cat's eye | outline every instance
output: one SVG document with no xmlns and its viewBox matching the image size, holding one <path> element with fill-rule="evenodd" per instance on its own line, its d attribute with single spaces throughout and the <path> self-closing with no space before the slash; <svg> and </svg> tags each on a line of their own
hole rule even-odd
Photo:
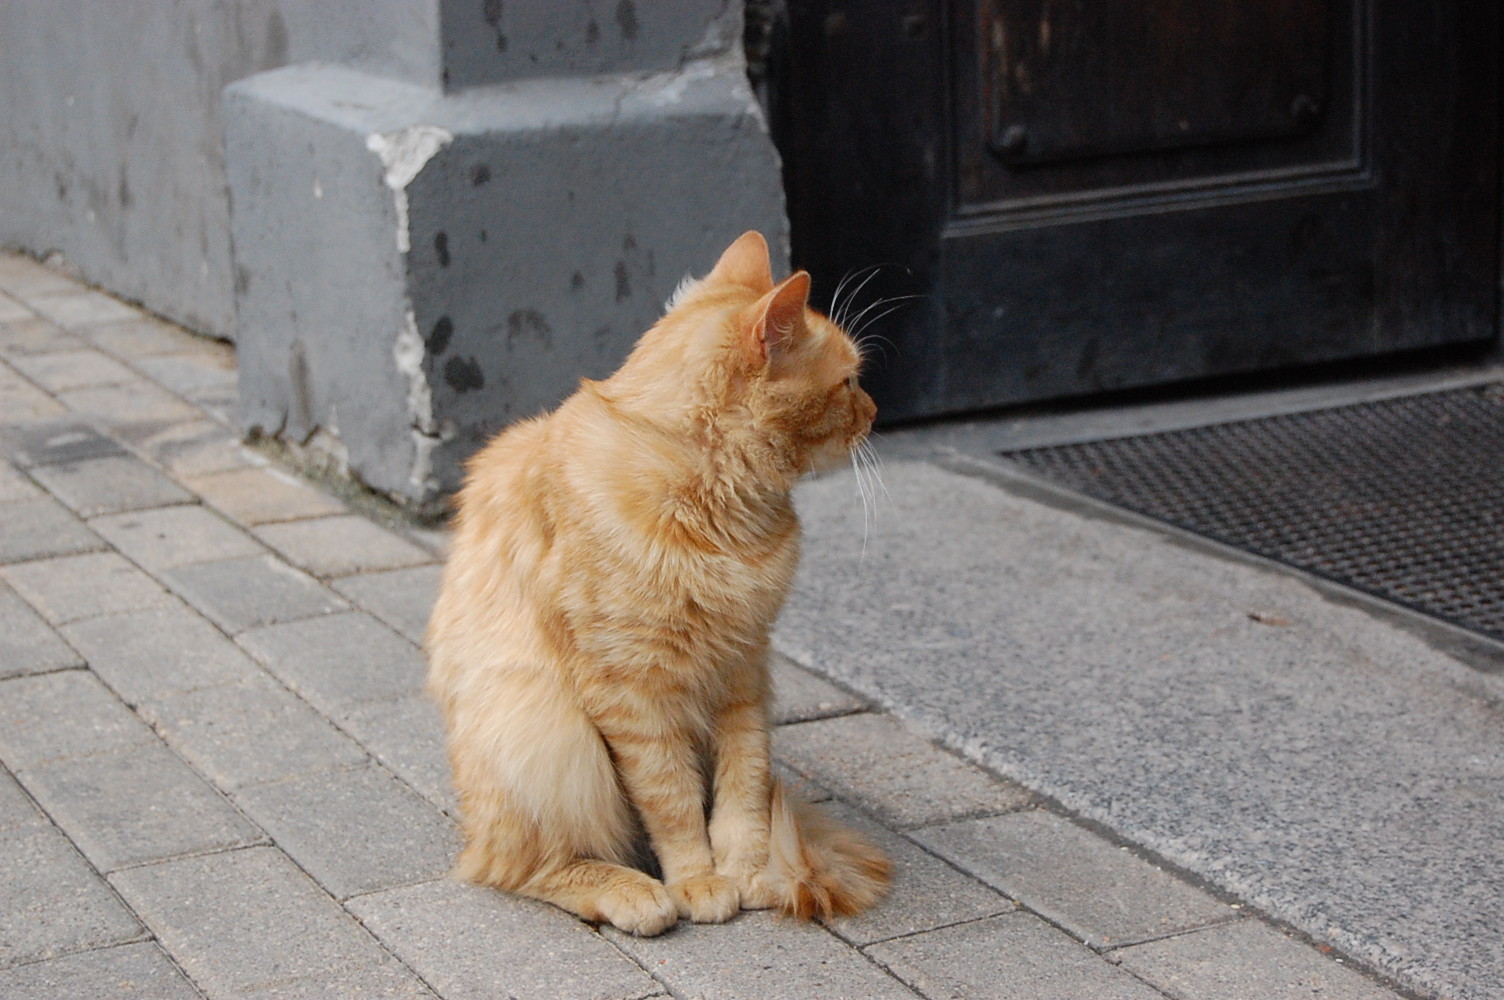
<svg viewBox="0 0 1504 1000">
<path fill-rule="evenodd" d="M 857 373 L 852 373 L 846 381 L 846 386 L 849 390 L 854 391 L 858 388 L 859 385 Z"/>
</svg>

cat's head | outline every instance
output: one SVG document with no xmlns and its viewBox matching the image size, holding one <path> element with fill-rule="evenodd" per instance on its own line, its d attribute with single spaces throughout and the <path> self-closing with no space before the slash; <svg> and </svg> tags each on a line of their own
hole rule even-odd
<svg viewBox="0 0 1504 1000">
<path fill-rule="evenodd" d="M 801 270 L 776 285 L 772 279 L 768 247 L 761 234 L 750 230 L 732 243 L 706 277 L 683 283 L 670 301 L 666 315 L 642 340 L 615 382 L 634 385 L 664 406 L 684 405 L 686 418 L 711 426 L 733 444 L 795 476 L 843 461 L 870 431 L 877 407 L 857 381 L 862 358 L 856 345 L 840 327 L 807 304 L 811 277 Z"/>
</svg>

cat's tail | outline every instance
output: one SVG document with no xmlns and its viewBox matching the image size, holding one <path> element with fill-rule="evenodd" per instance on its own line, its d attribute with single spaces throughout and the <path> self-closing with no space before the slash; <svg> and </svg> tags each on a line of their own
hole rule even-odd
<svg viewBox="0 0 1504 1000">
<path fill-rule="evenodd" d="M 790 799 L 780 781 L 773 780 L 769 871 L 770 881 L 785 914 L 805 919 L 820 919 L 857 914 L 874 904 L 886 891 L 891 879 L 891 862 L 863 836 L 839 824 L 810 805 Z"/>
</svg>

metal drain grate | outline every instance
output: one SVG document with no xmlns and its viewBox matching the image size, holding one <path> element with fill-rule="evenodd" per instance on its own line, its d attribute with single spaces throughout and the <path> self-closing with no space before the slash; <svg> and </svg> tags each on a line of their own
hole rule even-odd
<svg viewBox="0 0 1504 1000">
<path fill-rule="evenodd" d="M 1504 383 L 1101 442 L 1003 452 L 1005 457 L 1068 487 L 1240 548 L 1298 567 L 1504 641 Z"/>
</svg>

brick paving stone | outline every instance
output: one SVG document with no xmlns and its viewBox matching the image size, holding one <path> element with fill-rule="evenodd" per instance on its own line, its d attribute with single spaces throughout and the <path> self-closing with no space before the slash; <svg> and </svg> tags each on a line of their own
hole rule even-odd
<svg viewBox="0 0 1504 1000">
<path fill-rule="evenodd" d="M 50 825 L 32 800 L 24 791 L 7 769 L 0 768 L 0 831 L 31 827 L 40 827 Z"/>
<path fill-rule="evenodd" d="M 28 562 L 0 569 L 0 575 L 54 626 L 92 617 L 168 605 L 173 599 L 159 584 L 116 553 L 105 552 L 65 556 Z"/>
<path fill-rule="evenodd" d="M 11 424 L 62 416 L 67 412 L 63 405 L 4 363 L 0 363 L 0 424 Z"/>
<path fill-rule="evenodd" d="M 153 509 L 143 509 L 91 519 L 89 527 L 134 562 L 150 571 L 155 571 L 184 565 L 265 554 L 265 548 L 248 534 L 213 511 L 194 503 Z"/>
<path fill-rule="evenodd" d="M 135 424 L 163 424 L 176 421 L 202 419 L 201 411 L 168 391 L 145 380 L 139 380 L 131 383 L 85 388 L 58 393 L 57 399 L 71 410 L 111 427 Z"/>
<path fill-rule="evenodd" d="M 434 805 L 452 815 L 457 815 L 456 797 L 453 789 L 443 724 L 437 708 L 426 695 L 419 694 L 393 700 L 367 703 L 346 709 L 336 718 L 339 725 L 379 761 Z"/>
<path fill-rule="evenodd" d="M 11 323 L 35 318 L 35 313 L 21 302 L 0 292 L 0 323 Z"/>
<path fill-rule="evenodd" d="M 92 348 L 70 350 L 18 356 L 11 359 L 10 363 L 32 381 L 51 393 L 87 387 L 122 383 L 137 380 L 141 377 L 129 368 L 104 353 Z"/>
<path fill-rule="evenodd" d="M 295 479 L 289 474 L 269 468 L 246 468 L 184 478 L 184 483 L 210 504 L 242 524 L 251 525 L 345 513 L 345 507 L 336 500 Z"/>
<path fill-rule="evenodd" d="M 227 387 L 234 390 L 237 382 L 233 349 L 214 341 L 206 340 L 194 352 L 140 358 L 135 363 L 136 367 L 157 383 L 186 398 Z"/>
<path fill-rule="evenodd" d="M 291 563 L 319 577 L 337 577 L 363 572 L 394 569 L 432 563 L 435 559 L 428 551 L 358 515 L 346 514 L 310 519 L 267 524 L 252 529 L 256 537 L 280 553 Z"/>
<path fill-rule="evenodd" d="M 323 771 L 275 783 L 245 788 L 234 794 L 236 803 L 269 833 L 284 851 L 334 896 L 341 899 L 383 889 L 441 877 L 449 871 L 459 846 L 458 831 L 446 817 L 380 766 L 369 766 L 347 771 Z"/>
<path fill-rule="evenodd" d="M 929 998 L 961 998 L 979 1000 L 1161 1000 L 1162 995 L 1031 914 L 1017 913 L 954 926 L 873 945 L 865 951 L 920 993 Z"/>
<path fill-rule="evenodd" d="M 0 445 L 10 462 L 21 468 L 80 461 L 87 459 L 124 454 L 124 450 L 117 442 L 74 416 L 43 421 L 11 428 L 0 429 Z"/>
<path fill-rule="evenodd" d="M 899 828 L 925 825 L 965 816 L 1002 812 L 1023 807 L 1032 800 L 1027 792 L 951 755 L 911 733 L 890 716 L 865 713 L 779 727 L 773 733 L 773 753 L 804 774 Z"/>
<path fill-rule="evenodd" d="M 265 840 L 261 830 L 246 820 L 224 798 L 159 741 L 97 755 L 49 763 L 18 770 L 17 778 L 97 869 L 107 872 L 182 855 L 247 845 Z"/>
<path fill-rule="evenodd" d="M 415 644 L 422 645 L 433 605 L 436 599 L 443 567 L 435 564 L 391 571 L 357 574 L 332 581 L 331 586 L 358 606 L 369 612 Z"/>
<path fill-rule="evenodd" d="M 909 989 L 818 925 L 782 919 L 767 911 L 744 912 L 724 925 L 697 924 L 681 921 L 671 932 L 655 938 L 637 938 L 603 927 L 610 939 L 669 988 L 674 996 L 693 1000 L 744 1000 L 751 997 L 818 997 L 824 1000 L 883 1000 L 915 997 Z"/>
<path fill-rule="evenodd" d="M 271 672 L 322 712 L 336 717 L 352 705 L 420 693 L 425 683 L 426 660 L 415 647 L 367 614 L 354 612 L 253 629 L 237 637 L 237 641 Z"/>
<path fill-rule="evenodd" d="M 27 304 L 37 312 L 63 327 L 79 327 L 103 323 L 121 322 L 141 319 L 143 314 L 138 310 L 106 294 L 89 290 L 81 289 L 55 294 L 35 294 L 26 298 Z"/>
<path fill-rule="evenodd" d="M 0 832 L 0 967 L 8 966 L 141 939 L 145 935 L 137 921 L 56 827 L 40 826 Z M 28 993 L 6 995 L 28 997 Z"/>
<path fill-rule="evenodd" d="M 118 455 L 63 464 L 40 466 L 30 470 L 34 479 L 81 517 L 89 518 L 101 515 L 190 502 L 193 496 L 141 460 L 132 456 Z"/>
<path fill-rule="evenodd" d="M 330 614 L 348 608 L 344 601 L 315 580 L 269 555 L 200 563 L 163 570 L 158 575 L 176 593 L 227 632 L 234 634 L 258 626 Z"/>
<path fill-rule="evenodd" d="M 177 860 L 116 873 L 110 880 L 156 935 L 164 948 L 210 997 L 278 992 L 285 997 L 331 998 L 342 997 L 427 998 L 434 996 L 347 913 L 278 850 L 265 846 Z"/>
<path fill-rule="evenodd" d="M 840 822 L 867 835 L 894 862 L 893 883 L 888 895 L 869 911 L 854 917 L 836 918 L 829 923 L 831 931 L 857 946 L 1014 911 L 1014 903 L 984 884 L 960 872 L 903 837 L 876 824 L 847 807 L 832 804 L 820 807 Z"/>
<path fill-rule="evenodd" d="M 62 638 L 4 583 L 0 583 L 0 679 L 82 666 L 84 661 Z M 4 508 L 0 506 L 0 518 L 4 517 Z"/>
<path fill-rule="evenodd" d="M 11 253 L 0 253 L 0 286 L 14 297 L 24 300 L 32 296 L 73 292 L 84 290 L 86 286 L 65 274 L 27 256 Z"/>
<path fill-rule="evenodd" d="M 156 741 L 150 729 L 88 671 L 71 670 L 30 677 L 17 678 L 0 683 L 0 758 L 13 772 L 50 761 L 104 752 Z"/>
<path fill-rule="evenodd" d="M 1239 912 L 1149 862 L 1056 815 L 1039 810 L 962 822 L 916 832 L 917 841 L 1097 948 L 1113 948 L 1237 918 Z"/>
<path fill-rule="evenodd" d="M 350 768 L 367 760 L 364 751 L 306 703 L 260 670 L 235 684 L 166 694 L 145 701 L 139 710 L 161 736 L 191 764 L 223 790 L 233 790 L 323 769 Z"/>
<path fill-rule="evenodd" d="M 1245 920 L 1124 949 L 1115 953 L 1123 967 L 1176 1000 L 1291 1000 L 1319 997 L 1323 1000 L 1399 1000 L 1400 995 L 1257 920 Z"/>
<path fill-rule="evenodd" d="M 89 326 L 80 331 L 90 342 L 114 355 L 128 360 L 196 351 L 208 339 L 159 319 L 138 316 L 131 321 Z"/>
<path fill-rule="evenodd" d="M 133 437 L 133 445 L 141 453 L 180 479 L 266 465 L 268 460 L 241 445 L 237 433 L 212 419 L 174 423 L 154 430 L 149 434 Z"/>
<path fill-rule="evenodd" d="M 814 720 L 862 711 L 868 708 L 864 700 L 842 689 L 796 664 L 788 658 L 775 652 L 771 654 L 769 666 L 772 676 L 775 697 L 771 713 L 772 720 L 779 724 Z"/>
<path fill-rule="evenodd" d="M 0 504 L 39 499 L 46 495 L 31 480 L 10 465 L 0 461 Z"/>
<path fill-rule="evenodd" d="M 0 998 L 49 998 L 53 1000 L 197 1000 L 202 996 L 154 944 L 144 942 L 98 949 L 35 963 L 0 972 Z"/>
<path fill-rule="evenodd" d="M 264 673 L 248 655 L 200 615 L 177 601 L 160 607 L 91 619 L 62 626 L 63 635 L 85 657 L 94 673 L 104 680 L 128 705 L 138 705 L 148 699 L 173 692 L 186 691 L 227 684 Z"/>
<path fill-rule="evenodd" d="M 63 350 L 74 350 L 88 348 L 87 342 L 61 329 L 49 321 L 41 318 L 28 319 L 0 322 L 0 357 L 14 358 Z"/>
<path fill-rule="evenodd" d="M 355 898 L 346 905 L 376 937 L 410 966 L 446 1000 L 491 1000 L 498 997 L 569 998 L 573 1000 L 633 1000 L 662 994 L 662 987 L 586 924 L 553 906 L 443 879 Z"/>
</svg>

